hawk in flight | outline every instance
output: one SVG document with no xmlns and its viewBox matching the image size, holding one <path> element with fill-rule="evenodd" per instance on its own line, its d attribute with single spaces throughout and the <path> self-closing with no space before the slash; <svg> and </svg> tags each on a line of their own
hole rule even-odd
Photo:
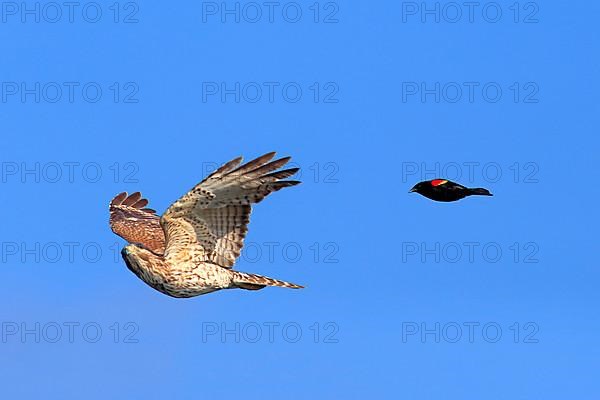
<svg viewBox="0 0 600 400">
<path fill-rule="evenodd" d="M 182 298 L 196 296 L 223 289 L 238 288 L 249 290 L 258 290 L 270 285 L 297 289 L 303 286 L 258 275 L 235 271 L 232 268 L 243 246 L 252 205 L 259 202 L 272 192 L 301 183 L 293 180 L 284 180 L 297 172 L 298 168 L 280 169 L 289 161 L 290 156 L 272 161 L 275 153 L 271 152 L 240 166 L 242 157 L 232 160 L 220 167 L 169 207 L 161 217 L 155 211 L 147 207 L 148 201 L 138 192 L 129 195 L 125 192 L 119 194 L 110 203 L 110 224 L 112 231 L 130 243 L 122 249 L 122 255 L 128 268 L 148 285 L 169 296 Z"/>
</svg>

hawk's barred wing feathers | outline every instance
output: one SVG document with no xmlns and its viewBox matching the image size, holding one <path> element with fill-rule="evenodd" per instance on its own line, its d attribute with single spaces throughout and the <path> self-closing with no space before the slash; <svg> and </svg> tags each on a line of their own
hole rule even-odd
<svg viewBox="0 0 600 400">
<path fill-rule="evenodd" d="M 293 168 L 276 171 L 289 162 L 290 156 L 272 161 L 275 153 L 271 152 L 240 166 L 241 157 L 224 164 L 169 207 L 160 220 L 166 237 L 165 259 L 173 266 L 190 262 L 211 262 L 226 268 L 231 268 L 241 251 L 246 234 L 252 204 L 259 202 L 272 192 L 301 183 L 293 180 L 281 180 L 291 176 L 297 172 L 299 168 Z"/>
</svg>

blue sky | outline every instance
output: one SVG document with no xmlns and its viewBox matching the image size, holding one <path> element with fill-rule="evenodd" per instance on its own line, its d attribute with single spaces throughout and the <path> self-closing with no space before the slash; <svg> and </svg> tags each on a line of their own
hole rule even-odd
<svg viewBox="0 0 600 400">
<path fill-rule="evenodd" d="M 189 398 L 221 396 L 313 398 L 342 397 L 500 399 L 592 398 L 597 391 L 598 270 L 595 255 L 597 176 L 598 5 L 590 3 L 492 2 L 470 7 L 449 2 L 385 2 L 378 4 L 341 2 L 282 2 L 272 7 L 252 2 L 191 2 L 171 6 L 122 2 L 81 3 L 73 9 L 57 3 L 2 3 L 0 18 L 0 117 L 3 135 L 0 201 L 5 210 L 1 227 L 2 316 L 0 330 L 0 373 L 7 398 Z M 305 284 L 306 290 L 227 291 L 187 300 L 169 298 L 147 287 L 127 270 L 117 254 L 124 243 L 108 228 L 108 202 L 117 192 L 141 190 L 160 213 L 219 164 L 239 155 L 250 158 L 275 149 L 302 169 L 302 185 L 273 194 L 254 209 L 246 248 L 236 268 Z M 469 198 L 456 203 L 435 203 L 408 191 L 416 182 L 437 176 L 492 190 L 494 198 Z"/>
</svg>

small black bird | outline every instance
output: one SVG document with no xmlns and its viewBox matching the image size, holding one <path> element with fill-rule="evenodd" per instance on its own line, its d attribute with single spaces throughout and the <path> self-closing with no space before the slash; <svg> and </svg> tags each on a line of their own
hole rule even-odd
<svg viewBox="0 0 600 400">
<path fill-rule="evenodd" d="M 428 181 L 424 181 L 416 184 L 409 192 L 416 192 L 432 200 L 443 202 L 450 202 L 458 200 L 471 195 L 475 195 L 492 196 L 492 195 L 487 189 L 481 188 L 468 188 L 451 181 L 443 179 L 435 179 Z"/>
</svg>

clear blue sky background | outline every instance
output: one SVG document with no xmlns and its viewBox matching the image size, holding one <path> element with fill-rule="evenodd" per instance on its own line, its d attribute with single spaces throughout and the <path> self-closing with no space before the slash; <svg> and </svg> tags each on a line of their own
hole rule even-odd
<svg viewBox="0 0 600 400">
<path fill-rule="evenodd" d="M 268 10 L 254 23 L 255 9 L 245 8 L 239 24 L 200 2 L 172 5 L 139 3 L 137 9 L 122 2 L 116 24 L 111 2 L 101 3 L 102 15 L 96 24 L 85 20 L 80 5 L 69 22 L 69 8 L 61 7 L 62 17 L 55 23 L 56 9 L 39 2 L 41 20 L 5 4 L 0 24 L 0 121 L 3 141 L 0 378 L 4 398 L 191 398 L 244 396 L 244 398 L 364 398 L 364 397 L 442 399 L 593 399 L 598 390 L 597 290 L 598 4 L 588 2 L 521 4 L 516 23 L 513 2 L 498 2 L 502 15 L 497 23 L 494 9 L 475 8 L 472 24 L 466 7 L 455 24 L 456 10 L 439 3 L 440 23 L 434 15 L 412 14 L 415 3 L 322 2 L 316 24 L 313 2 L 301 2 L 302 16 L 296 24 L 283 19 L 281 5 L 269 24 Z M 253 244 L 236 268 L 291 280 L 308 286 L 303 290 L 226 291 L 188 300 L 171 299 L 145 287 L 114 254 L 124 243 L 108 229 L 108 201 L 118 192 L 141 190 L 160 213 L 204 176 L 209 167 L 243 154 L 247 159 L 274 150 L 292 156 L 303 171 L 303 185 L 274 194 L 255 208 L 247 241 Z M 456 180 L 472 186 L 487 186 L 496 196 L 492 198 L 471 198 L 444 205 L 407 192 L 421 178 L 462 176 Z M 237 104 L 232 93 L 223 100 L 205 91 L 224 82 L 231 90 L 237 81 L 245 91 Z M 440 95 L 406 92 L 425 85 L 427 90 L 440 83 Z M 278 82 L 270 102 L 265 82 Z M 70 182 L 68 163 L 79 163 Z M 477 243 L 471 260 L 465 243 Z M 78 82 L 70 100 L 67 82 Z M 478 163 L 471 178 L 465 163 Z M 297 86 L 303 91 L 298 102 L 292 102 Z M 287 8 L 285 18 L 295 19 L 294 8 Z M 256 84 L 266 89 L 256 101 Z M 277 242 L 272 258 L 267 252 L 271 242 Z M 86 9 L 86 19 L 94 19 L 94 8 Z M 476 85 L 471 101 L 466 85 Z M 426 169 L 446 169 L 423 177 Z M 476 323 L 471 341 L 467 324 Z M 103 90 L 96 103 L 94 88 Z M 492 103 L 499 86 L 503 95 Z"/>
</svg>

